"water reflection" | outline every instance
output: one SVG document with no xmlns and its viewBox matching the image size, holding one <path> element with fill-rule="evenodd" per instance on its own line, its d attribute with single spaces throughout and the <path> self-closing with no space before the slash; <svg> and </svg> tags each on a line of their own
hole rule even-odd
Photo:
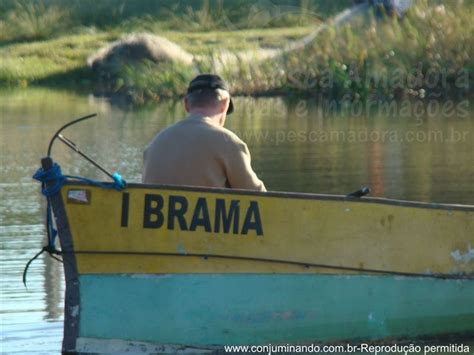
<svg viewBox="0 0 474 355">
<path fill-rule="evenodd" d="M 63 297 L 62 279 L 57 278 L 62 275 L 62 264 L 59 262 L 49 257 L 43 258 L 44 268 L 44 274 L 43 289 L 45 292 L 44 296 L 45 310 L 44 320 L 57 320 L 62 318 L 64 305 L 62 301 Z M 48 243 L 45 239 L 44 244 Z"/>
<path fill-rule="evenodd" d="M 470 117 L 424 117 L 419 121 L 409 117 L 353 116 L 341 114 L 326 115 L 317 104 L 307 101 L 288 102 L 280 98 L 235 99 L 237 110 L 228 120 L 227 127 L 235 131 L 248 143 L 253 159 L 253 166 L 270 190 L 330 193 L 346 193 L 365 185 L 371 186 L 374 195 L 413 200 L 474 204 L 474 120 Z M 64 92 L 35 89 L 0 93 L 1 140 L 0 144 L 1 166 L 0 192 L 2 197 L 0 220 L 2 286 L 1 314 L 3 324 L 59 320 L 62 316 L 63 286 L 62 265 L 46 256 L 32 264 L 28 277 L 28 291 L 22 287 L 21 274 L 28 259 L 36 253 L 45 242 L 43 220 L 44 202 L 39 192 L 39 185 L 30 179 L 45 152 L 52 133 L 60 126 L 75 117 L 97 112 L 99 117 L 80 124 L 64 133 L 86 152 L 109 169 L 120 171 L 128 181 L 141 181 L 143 148 L 159 130 L 182 118 L 185 113 L 180 102 L 166 102 L 137 110 L 110 105 L 106 100 Z M 100 172 L 58 142 L 53 151 L 54 158 L 59 161 L 65 173 L 96 178 L 107 179 Z M 427 137 L 432 132 L 441 132 L 445 141 L 425 139 L 405 140 L 409 132 L 415 135 L 421 132 Z M 468 132 L 464 140 L 446 142 L 452 132 Z M 380 139 L 384 132 L 397 135 L 397 139 Z"/>
</svg>

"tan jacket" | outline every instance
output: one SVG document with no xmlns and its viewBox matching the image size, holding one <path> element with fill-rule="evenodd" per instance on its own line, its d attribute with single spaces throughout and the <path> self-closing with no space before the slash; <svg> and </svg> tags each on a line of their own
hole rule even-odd
<svg viewBox="0 0 474 355">
<path fill-rule="evenodd" d="M 209 118 L 197 116 L 191 116 L 163 130 L 153 139 L 144 152 L 144 159 L 143 182 L 153 184 L 187 185 L 222 188 L 226 187 L 253 190 L 266 191 L 264 184 L 256 175 L 251 166 L 251 157 L 246 144 L 235 134 L 229 130 L 213 123 Z"/>
</svg>

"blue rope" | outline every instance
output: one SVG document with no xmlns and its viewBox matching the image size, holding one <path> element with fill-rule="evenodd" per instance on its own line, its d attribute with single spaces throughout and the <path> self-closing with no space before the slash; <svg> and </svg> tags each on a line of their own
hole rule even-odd
<svg viewBox="0 0 474 355">
<path fill-rule="evenodd" d="M 42 192 L 47 198 L 59 192 L 62 186 L 64 186 L 68 179 L 73 180 L 86 182 L 92 185 L 108 189 L 114 189 L 121 192 L 127 186 L 126 182 L 119 173 L 115 172 L 112 176 L 114 183 L 105 183 L 83 177 L 79 176 L 65 175 L 62 174 L 60 166 L 56 163 L 54 163 L 52 168 L 46 171 L 41 168 L 37 170 L 32 179 L 39 180 L 42 184 Z M 52 186 L 46 187 L 46 183 L 53 181 L 55 182 Z"/>
<path fill-rule="evenodd" d="M 33 179 L 40 181 L 42 184 L 42 193 L 47 197 L 54 195 L 59 192 L 61 188 L 66 182 L 66 177 L 62 175 L 60 166 L 58 164 L 54 163 L 53 167 L 50 170 L 44 171 L 43 168 L 38 169 L 34 175 L 33 174 Z M 51 181 L 55 181 L 54 185 L 47 188 L 45 184 Z"/>
<path fill-rule="evenodd" d="M 101 182 L 83 177 L 79 176 L 66 175 L 62 175 L 67 179 L 86 182 L 94 186 L 95 186 L 107 189 L 114 189 L 118 191 L 121 191 L 126 188 L 127 185 L 125 180 L 123 179 L 119 173 L 115 173 L 111 176 L 113 176 L 114 183 Z"/>
</svg>

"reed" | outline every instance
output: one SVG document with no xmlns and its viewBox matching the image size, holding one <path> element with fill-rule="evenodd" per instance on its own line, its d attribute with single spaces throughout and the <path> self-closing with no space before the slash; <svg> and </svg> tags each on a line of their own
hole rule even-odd
<svg viewBox="0 0 474 355">
<path fill-rule="evenodd" d="M 12 4 L 12 9 L 7 13 L 0 26 L 1 32 L 0 39 L 7 40 L 40 40 L 53 37 L 60 34 L 70 23 L 70 13 L 67 8 L 48 4 L 43 0 L 34 1 L 22 0 L 15 0 Z"/>
</svg>

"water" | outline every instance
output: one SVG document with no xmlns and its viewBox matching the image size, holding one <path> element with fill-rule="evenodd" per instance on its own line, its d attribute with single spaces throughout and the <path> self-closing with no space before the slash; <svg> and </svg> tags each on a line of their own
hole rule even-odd
<svg viewBox="0 0 474 355">
<path fill-rule="evenodd" d="M 371 186 L 374 195 L 403 199 L 452 203 L 474 204 L 474 119 L 468 106 L 453 115 L 419 115 L 371 116 L 328 113 L 320 106 L 305 101 L 287 102 L 279 98 L 236 99 L 237 110 L 225 124 L 248 142 L 254 168 L 270 190 L 345 194 L 365 185 Z M 100 117 L 81 123 L 65 132 L 65 136 L 77 143 L 83 150 L 112 171 L 120 171 L 128 181 L 141 181 L 142 149 L 159 130 L 184 116 L 181 103 L 165 102 L 155 106 L 137 110 L 112 105 L 105 100 L 83 95 L 45 90 L 27 90 L 0 93 L 1 140 L 0 145 L 1 167 L 0 193 L 2 201 L 0 209 L 1 321 L 1 351 L 9 353 L 59 353 L 62 339 L 63 276 L 61 264 L 43 255 L 31 265 L 28 275 L 28 289 L 24 288 L 21 278 L 25 264 L 44 244 L 44 200 L 39 192 L 39 185 L 31 179 L 46 151 L 49 140 L 58 127 L 75 117 L 97 111 Z M 53 156 L 61 165 L 65 173 L 105 179 L 102 174 L 59 142 L 53 148 Z"/>
</svg>

